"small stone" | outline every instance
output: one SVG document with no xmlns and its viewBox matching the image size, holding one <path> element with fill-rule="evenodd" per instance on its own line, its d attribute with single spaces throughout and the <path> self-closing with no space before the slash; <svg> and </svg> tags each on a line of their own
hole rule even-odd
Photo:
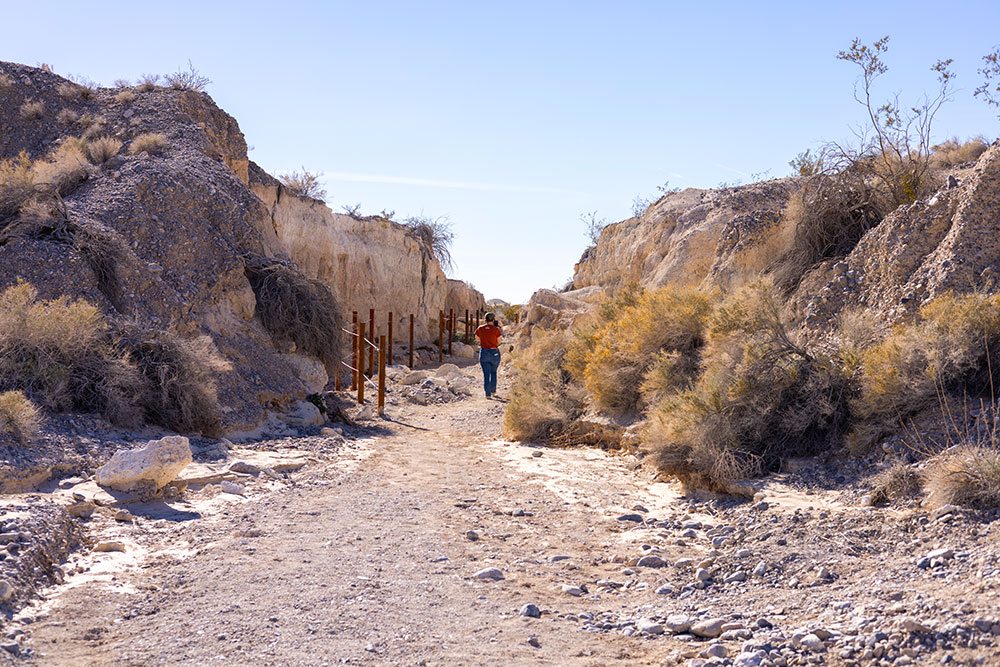
<svg viewBox="0 0 1000 667">
<path fill-rule="evenodd" d="M 679 634 L 688 632 L 691 628 L 692 623 L 689 616 L 682 614 L 677 614 L 669 616 L 663 623 L 663 626 L 673 634 Z"/>
<path fill-rule="evenodd" d="M 728 656 L 729 652 L 727 648 L 722 644 L 713 644 L 706 649 L 705 652 L 706 657 L 724 658 Z"/>
<path fill-rule="evenodd" d="M 666 565 L 666 563 L 660 556 L 654 555 L 647 555 L 639 559 L 636 565 L 640 567 L 660 568 Z"/>
<path fill-rule="evenodd" d="M 501 570 L 497 568 L 485 568 L 472 575 L 473 579 L 500 581 L 505 578 Z"/>
<path fill-rule="evenodd" d="M 94 551 L 99 552 L 125 552 L 125 545 L 119 541 L 101 541 L 94 547 Z"/>
<path fill-rule="evenodd" d="M 695 573 L 695 577 L 697 581 L 707 581 L 712 579 L 712 574 L 708 570 L 703 568 L 699 568 Z"/>
<path fill-rule="evenodd" d="M 932 517 L 935 519 L 939 519 L 944 516 L 957 512 L 959 509 L 958 507 L 952 504 L 946 504 L 932 511 Z"/>
<path fill-rule="evenodd" d="M 819 579 L 827 580 L 834 579 L 835 575 L 827 568 L 822 566 L 817 570 L 817 575 Z"/>
<path fill-rule="evenodd" d="M 912 618 L 907 617 L 900 620 L 900 627 L 905 631 L 912 633 L 928 633 L 933 632 L 931 628 Z"/>
<path fill-rule="evenodd" d="M 750 509 L 757 511 L 765 511 L 769 508 L 769 504 L 765 501 L 762 500 L 754 504 Z"/>
<path fill-rule="evenodd" d="M 539 450 L 534 450 L 532 453 L 532 457 L 539 458 L 543 456 L 543 452 Z"/>
<path fill-rule="evenodd" d="M 114 520 L 121 522 L 125 522 L 129 523 L 133 522 L 135 518 L 128 510 L 124 509 L 119 509 L 114 516 Z"/>
<path fill-rule="evenodd" d="M 657 623 L 647 618 L 641 618 L 636 625 L 638 631 L 645 634 L 658 635 L 663 634 L 664 630 L 663 626 L 659 623 Z"/>
<path fill-rule="evenodd" d="M 825 646 L 820 638 L 814 634 L 810 633 L 802 637 L 799 642 L 800 646 L 812 652 L 825 652 Z"/>
<path fill-rule="evenodd" d="M 0 648 L 14 655 L 18 655 L 20 652 L 20 645 L 15 641 L 6 642 L 0 643 Z"/>
<path fill-rule="evenodd" d="M 693 559 L 689 558 L 681 558 L 674 562 L 674 566 L 678 568 L 685 568 L 693 564 Z"/>
<path fill-rule="evenodd" d="M 669 585 L 663 585 L 655 589 L 655 593 L 658 595 L 676 595 L 677 591 Z"/>
<path fill-rule="evenodd" d="M 9 600 L 12 596 L 14 592 L 14 588 L 8 580 L 4 579 L 0 579 L 0 601 L 5 601 Z"/>
<path fill-rule="evenodd" d="M 627 522 L 642 523 L 643 519 L 641 515 L 634 513 L 627 513 L 616 517 L 617 521 Z"/>
<path fill-rule="evenodd" d="M 567 584 L 561 584 L 561 590 L 564 594 L 569 595 L 574 597 L 578 597 L 582 595 L 582 589 L 578 586 L 571 585 Z"/>
<path fill-rule="evenodd" d="M 729 575 L 724 578 L 724 583 L 728 583 L 741 582 L 746 580 L 747 576 L 745 572 L 741 571 L 737 571 Z"/>
<path fill-rule="evenodd" d="M 472 530 L 468 530 L 465 534 L 465 538 L 470 541 L 478 541 L 480 536 L 476 531 Z"/>
<path fill-rule="evenodd" d="M 925 556 L 920 558 L 916 562 L 916 566 L 921 569 L 927 569 L 931 564 L 931 559 Z"/>
<path fill-rule="evenodd" d="M 752 576 L 758 577 L 762 576 L 766 573 L 767 569 L 767 565 L 765 561 L 759 561 L 752 571 Z"/>
<path fill-rule="evenodd" d="M 527 643 L 533 647 L 538 648 L 542 647 L 537 637 L 532 636 L 528 638 Z"/>
<path fill-rule="evenodd" d="M 744 548 L 736 551 L 735 557 L 740 559 L 749 558 L 752 554 L 749 549 Z"/>
<path fill-rule="evenodd" d="M 233 472 L 244 474 L 258 475 L 261 471 L 261 467 L 242 461 L 237 461 L 229 466 L 229 470 Z"/>
<path fill-rule="evenodd" d="M 540 618 L 540 611 L 538 607 L 534 604 L 528 603 L 530 604 L 526 604 L 520 609 L 519 614 L 521 616 L 533 618 Z"/>
<path fill-rule="evenodd" d="M 90 501 L 82 500 L 73 503 L 67 506 L 67 512 L 72 516 L 80 518 L 90 518 L 95 510 L 96 508 L 96 504 Z"/>
<path fill-rule="evenodd" d="M 760 617 L 755 622 L 757 627 L 763 629 L 768 629 L 773 627 L 773 624 L 765 617 Z"/>
<path fill-rule="evenodd" d="M 951 549 L 945 548 L 942 548 L 931 551 L 925 556 L 932 561 L 936 559 L 949 560 L 954 557 L 954 551 Z"/>
<path fill-rule="evenodd" d="M 227 480 L 225 480 L 220 483 L 221 492 L 235 495 L 244 495 L 246 490 L 244 486 Z"/>
<path fill-rule="evenodd" d="M 725 619 L 719 618 L 713 618 L 701 621 L 692 625 L 690 629 L 691 633 L 699 637 L 714 638 L 722 634 L 722 628 L 725 623 Z"/>
</svg>

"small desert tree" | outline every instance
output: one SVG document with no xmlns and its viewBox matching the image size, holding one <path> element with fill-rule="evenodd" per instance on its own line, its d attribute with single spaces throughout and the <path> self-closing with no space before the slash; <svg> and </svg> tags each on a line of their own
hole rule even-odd
<svg viewBox="0 0 1000 667">
<path fill-rule="evenodd" d="M 1000 109 L 1000 48 L 996 48 L 993 52 L 983 56 L 984 66 L 978 70 L 979 74 L 983 76 L 983 83 L 974 92 L 974 96 L 981 97 L 988 104 Z"/>
<path fill-rule="evenodd" d="M 580 214 L 580 220 L 584 223 L 587 237 L 593 247 L 596 245 L 604 228 L 609 224 L 606 218 L 597 219 L 597 210 L 591 212 Z"/>
<path fill-rule="evenodd" d="M 279 179 L 283 186 L 290 190 L 294 193 L 301 196 L 325 201 L 327 196 L 327 192 L 322 183 L 320 172 L 310 172 L 303 167 L 301 171 L 295 171 L 278 175 Z"/>
<path fill-rule="evenodd" d="M 406 219 L 404 223 L 425 250 L 437 259 L 445 271 L 451 271 L 454 266 L 451 254 L 451 246 L 454 239 L 454 234 L 451 229 L 451 222 L 444 216 L 433 218 L 429 216 L 413 216 Z"/>
</svg>

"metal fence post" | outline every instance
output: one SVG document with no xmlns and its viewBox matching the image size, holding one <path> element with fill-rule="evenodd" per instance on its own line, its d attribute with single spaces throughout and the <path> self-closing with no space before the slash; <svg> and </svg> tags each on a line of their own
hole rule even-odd
<svg viewBox="0 0 1000 667">
<path fill-rule="evenodd" d="M 412 369 L 414 365 L 414 316 L 411 312 L 409 316 L 409 368 Z"/>
<path fill-rule="evenodd" d="M 352 341 L 352 349 L 351 362 L 354 367 L 352 370 L 352 374 L 351 391 L 357 390 L 358 374 L 356 360 L 357 360 L 359 343 L 358 314 L 357 310 L 352 312 L 352 328 L 353 332 Z"/>
<path fill-rule="evenodd" d="M 384 414 L 386 374 L 386 335 L 379 336 L 379 356 L 378 379 L 378 413 L 380 416 Z"/>
<path fill-rule="evenodd" d="M 392 366 L 393 346 L 393 312 L 389 311 L 387 321 L 388 326 L 387 339 L 387 363 Z"/>
<path fill-rule="evenodd" d="M 439 363 L 443 362 L 444 338 L 444 330 L 445 326 L 444 321 L 444 311 L 440 309 L 439 314 Z"/>
<path fill-rule="evenodd" d="M 372 344 L 368 346 L 369 357 L 368 362 L 369 377 L 375 370 L 375 356 L 374 343 L 376 339 L 375 318 L 375 310 L 373 307 L 369 312 L 369 330 L 368 335 Z"/>
<path fill-rule="evenodd" d="M 357 400 L 359 404 L 364 404 L 364 393 L 365 377 L 364 373 L 365 367 L 365 351 L 364 347 L 365 333 L 365 323 L 360 321 L 359 326 L 358 351 L 357 358 L 358 379 L 357 390 Z"/>
</svg>

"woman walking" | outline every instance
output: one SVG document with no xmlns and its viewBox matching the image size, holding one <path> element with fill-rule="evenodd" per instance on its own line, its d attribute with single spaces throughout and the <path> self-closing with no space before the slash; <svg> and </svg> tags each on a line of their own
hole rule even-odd
<svg viewBox="0 0 1000 667">
<path fill-rule="evenodd" d="M 497 372 L 500 362 L 500 355 L 499 346 L 502 334 L 500 327 L 496 325 L 494 313 L 490 312 L 485 315 L 486 323 L 476 329 L 475 334 L 481 346 L 479 358 L 484 377 L 484 386 L 486 397 L 490 398 L 496 393 L 497 377 Z"/>
</svg>

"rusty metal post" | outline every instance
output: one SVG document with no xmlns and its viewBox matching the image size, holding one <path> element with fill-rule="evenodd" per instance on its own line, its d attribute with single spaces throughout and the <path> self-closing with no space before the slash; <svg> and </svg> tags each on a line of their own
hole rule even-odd
<svg viewBox="0 0 1000 667">
<path fill-rule="evenodd" d="M 341 391 L 341 371 L 342 359 L 338 358 L 337 360 L 337 364 L 334 370 L 334 388 L 337 392 Z"/>
<path fill-rule="evenodd" d="M 454 336 L 455 318 L 454 309 L 449 309 L 449 325 L 448 348 L 448 355 L 451 356 L 452 354 L 452 340 Z"/>
<path fill-rule="evenodd" d="M 518 311 L 516 312 L 515 313 L 515 325 L 519 324 L 519 322 L 520 312 Z"/>
<path fill-rule="evenodd" d="M 480 312 L 481 311 L 477 310 L 476 315 L 475 325 L 476 329 L 478 329 L 480 325 Z"/>
<path fill-rule="evenodd" d="M 464 334 L 465 338 L 464 341 L 467 346 L 469 342 L 469 311 L 467 308 L 465 311 L 465 319 Z"/>
<path fill-rule="evenodd" d="M 444 311 L 440 309 L 439 314 L 439 363 L 443 362 L 444 338 L 444 330 L 445 326 L 444 321 Z"/>
<path fill-rule="evenodd" d="M 365 323 L 360 321 L 359 325 L 358 352 L 356 361 L 358 372 L 357 397 L 357 401 L 360 405 L 364 403 L 364 392 L 365 378 L 364 374 L 365 368 L 365 346 L 363 341 L 365 340 Z"/>
<path fill-rule="evenodd" d="M 392 366 L 393 344 L 393 313 L 389 311 L 387 321 L 388 326 L 387 345 L 387 363 Z"/>
<path fill-rule="evenodd" d="M 369 312 L 369 337 L 372 344 L 368 346 L 369 355 L 368 364 L 369 377 L 375 370 L 375 355 L 374 342 L 378 339 L 376 338 L 375 317 L 375 310 L 373 307 Z"/>
<path fill-rule="evenodd" d="M 386 360 L 386 335 L 379 336 L 379 356 L 378 379 L 378 399 L 377 403 L 378 409 L 378 413 L 380 416 L 384 414 L 385 396 Z"/>
<path fill-rule="evenodd" d="M 358 312 L 353 310 L 352 317 L 352 329 L 353 333 L 352 338 L 352 346 L 351 365 L 355 367 L 352 371 L 351 391 L 357 390 L 358 374 L 356 362 L 358 354 L 359 340 L 360 342 L 358 326 Z"/>
<path fill-rule="evenodd" d="M 414 316 L 411 312 L 409 316 L 409 368 L 412 369 L 414 365 Z"/>
</svg>

